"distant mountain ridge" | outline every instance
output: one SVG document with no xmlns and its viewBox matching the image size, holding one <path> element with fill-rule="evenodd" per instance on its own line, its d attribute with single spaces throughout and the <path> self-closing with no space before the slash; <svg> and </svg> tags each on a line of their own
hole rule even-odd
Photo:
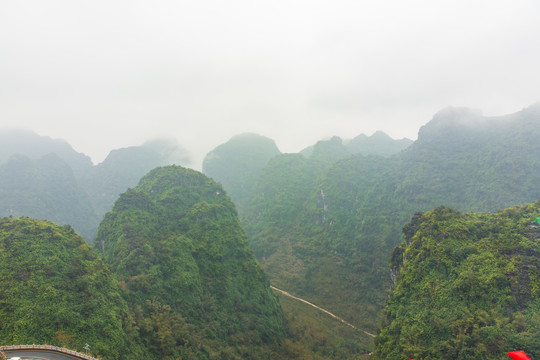
<svg viewBox="0 0 540 360">
<path fill-rule="evenodd" d="M 41 219 L 48 219 L 60 224 L 70 224 L 82 234 L 87 235 L 93 232 L 99 220 L 88 195 L 80 186 L 77 181 L 71 167 L 54 153 L 50 153 L 34 161 L 23 155 L 14 155 L 8 159 L 6 163 L 0 165 L 0 216 L 11 216 L 15 217 L 26 216 Z"/>
<path fill-rule="evenodd" d="M 221 183 L 232 198 L 242 215 L 246 212 L 250 201 L 255 195 L 255 191 L 262 172 L 266 165 L 275 157 L 282 154 L 272 139 L 254 133 L 245 133 L 234 136 L 227 142 L 218 146 L 207 154 L 203 162 L 203 172 Z M 412 143 L 410 139 L 394 140 L 379 130 L 371 136 L 361 135 L 345 143 L 341 138 L 335 136 L 328 140 L 322 140 L 300 152 L 302 155 L 321 163 L 328 164 L 353 154 L 375 154 L 386 156 L 396 153 L 404 149 Z"/>
<path fill-rule="evenodd" d="M 369 154 L 379 155 L 387 157 L 397 153 L 405 149 L 413 143 L 414 141 L 407 138 L 397 140 L 393 139 L 385 133 L 381 131 L 377 131 L 370 136 L 362 134 L 346 142 L 346 145 L 352 154 L 371 155 Z"/>
<path fill-rule="evenodd" d="M 412 140 L 405 138 L 399 140 L 395 140 L 382 131 L 377 131 L 370 136 L 363 134 L 357 136 L 349 140 L 343 140 L 339 137 L 335 136 L 328 140 L 322 140 L 313 145 L 304 149 L 299 152 L 308 157 L 312 156 L 318 147 L 324 146 L 326 142 L 328 146 L 333 144 L 335 153 L 334 160 L 337 160 L 341 157 L 354 154 L 371 155 L 379 155 L 387 157 L 397 153 L 403 150 L 413 143 Z"/>
<path fill-rule="evenodd" d="M 227 142 L 218 146 L 207 154 L 203 161 L 203 172 L 223 184 L 224 187 L 235 203 L 238 208 L 242 211 L 253 196 L 255 191 L 255 187 L 263 168 L 265 167 L 269 160 L 280 153 L 274 141 L 266 137 L 260 135 L 249 133 L 245 133 L 234 136 Z"/>
<path fill-rule="evenodd" d="M 334 161 L 341 147 L 341 139 L 332 139 L 323 144 L 328 147 L 327 157 L 310 158 L 305 162 L 291 156 L 280 155 L 272 159 L 262 173 L 255 196 L 242 219 L 253 248 L 274 285 L 326 308 L 355 325 L 376 331 L 379 321 L 379 311 L 383 306 L 390 284 L 389 269 L 387 263 L 391 249 L 399 244 L 401 228 L 416 211 L 426 211 L 442 204 L 454 207 L 460 211 L 492 211 L 517 204 L 534 201 L 540 197 L 540 107 L 534 105 L 517 113 L 498 117 L 484 117 L 478 112 L 460 108 L 447 108 L 436 114 L 433 120 L 420 129 L 418 140 L 400 152 L 389 157 L 370 155 L 350 155 Z"/>
<path fill-rule="evenodd" d="M 188 153 L 174 141 L 166 139 L 150 141 L 142 145 L 113 150 L 103 162 L 94 166 L 88 156 L 77 152 L 64 140 L 56 140 L 27 131 L 18 130 L 0 131 L 0 172 L 3 176 L 0 180 L 0 216 L 27 216 L 54 221 L 59 224 L 71 224 L 88 242 L 92 242 L 100 220 L 111 208 L 118 195 L 130 187 L 136 185 L 140 178 L 153 168 L 174 163 L 187 164 L 190 160 Z"/>
</svg>

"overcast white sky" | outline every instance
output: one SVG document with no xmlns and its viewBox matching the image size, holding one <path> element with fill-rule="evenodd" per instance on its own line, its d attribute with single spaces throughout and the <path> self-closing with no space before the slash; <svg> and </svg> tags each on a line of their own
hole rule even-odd
<svg viewBox="0 0 540 360">
<path fill-rule="evenodd" d="M 1 0 L 0 5 L 0 128 L 23 127 L 51 137 L 65 139 L 78 151 L 86 153 L 96 162 L 101 161 L 111 149 L 140 144 L 149 138 L 164 135 L 176 138 L 192 153 L 197 168 L 205 153 L 239 133 L 253 132 L 273 138 L 282 152 L 296 152 L 322 138 L 334 135 L 346 138 L 381 130 L 396 138 L 408 137 L 415 139 L 420 126 L 429 121 L 435 112 L 448 105 L 473 107 L 488 115 L 501 115 L 518 111 L 540 100 L 540 2 L 536 0 L 388 0 L 384 1 L 342 0 L 106 0 Z"/>
</svg>

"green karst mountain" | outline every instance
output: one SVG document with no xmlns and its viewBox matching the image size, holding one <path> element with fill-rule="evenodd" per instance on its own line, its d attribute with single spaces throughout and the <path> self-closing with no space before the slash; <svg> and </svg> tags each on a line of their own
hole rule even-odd
<svg viewBox="0 0 540 360">
<path fill-rule="evenodd" d="M 540 106 L 536 105 L 511 115 L 489 119 L 467 109 L 448 108 L 435 115 L 433 120 L 420 130 L 418 140 L 402 152 L 386 158 L 374 155 L 352 155 L 330 163 L 321 169 L 321 163 L 310 157 L 311 163 L 303 167 L 300 163 L 292 169 L 287 160 L 280 164 L 275 158 L 264 171 L 249 210 L 242 218 L 253 248 L 274 285 L 326 308 L 362 328 L 375 332 L 379 324 L 379 316 L 390 287 L 388 260 L 392 248 L 400 243 L 401 228 L 416 211 L 426 211 L 442 204 L 451 206 L 461 211 L 492 211 L 515 204 L 534 201 L 540 197 L 540 120 Z M 279 184 L 279 192 L 271 192 L 272 184 Z"/>
<path fill-rule="evenodd" d="M 142 145 L 113 150 L 103 162 L 94 166 L 88 157 L 75 151 L 65 141 L 56 140 L 27 131 L 1 131 L 0 136 L 0 216 L 26 216 L 50 220 L 60 224 L 69 224 L 89 242 L 93 240 L 100 220 L 111 208 L 118 196 L 128 188 L 135 186 L 140 178 L 154 167 L 171 164 L 186 164 L 190 162 L 188 153 L 173 140 L 162 139 L 147 142 Z"/>
<path fill-rule="evenodd" d="M 313 145 L 302 150 L 301 153 L 307 157 L 312 157 L 325 159 L 328 161 L 336 161 L 346 156 L 355 154 L 368 155 L 379 155 L 387 157 L 400 152 L 413 143 L 413 141 L 406 138 L 399 140 L 394 140 L 382 131 L 378 131 L 370 136 L 363 134 L 359 135 L 352 139 L 345 141 L 339 137 L 335 136 L 327 140 L 322 140 Z"/>
<path fill-rule="evenodd" d="M 37 160 L 52 153 L 56 154 L 59 158 L 66 162 L 73 171 L 78 180 L 87 176 L 92 167 L 92 163 L 89 157 L 81 153 L 76 152 L 66 141 L 51 138 L 46 136 L 41 136 L 28 130 L 2 130 L 0 133 L 0 164 L 6 162 L 13 154 L 23 155 L 33 160 Z"/>
<path fill-rule="evenodd" d="M 187 151 L 181 147 L 175 140 L 161 139 L 147 142 L 140 146 L 134 146 L 111 151 L 104 161 L 93 168 L 91 176 L 80 182 L 84 187 L 90 196 L 94 207 L 101 219 L 111 208 L 118 196 L 130 187 L 134 187 L 143 176 L 155 167 L 174 164 L 181 165 L 189 164 L 190 160 Z"/>
<path fill-rule="evenodd" d="M 78 184 L 72 170 L 69 165 L 55 154 L 51 153 L 33 161 L 24 155 L 14 155 L 0 166 L 0 216 L 26 216 L 41 219 L 48 219 L 59 224 L 70 224 L 88 239 L 95 233 L 95 227 L 99 219 L 86 192 Z"/>
<path fill-rule="evenodd" d="M 507 351 L 523 350 L 533 359 L 540 358 L 540 225 L 535 221 L 540 215 L 540 201 L 529 205 L 513 207 L 496 213 L 461 213 L 446 207 L 439 207 L 424 214 L 417 213 L 403 229 L 405 239 L 401 245 L 393 250 L 391 262 L 395 283 L 384 310 L 384 324 L 377 339 L 373 359 L 507 359 Z"/>
<path fill-rule="evenodd" d="M 414 142 L 412 140 L 405 138 L 399 140 L 395 140 L 382 131 L 377 131 L 370 136 L 362 134 L 352 139 L 345 144 L 352 154 L 372 155 L 379 155 L 387 157 L 398 153 L 406 148 Z"/>
<path fill-rule="evenodd" d="M 283 317 L 279 304 L 250 248 L 245 234 L 241 227 L 233 204 L 220 185 L 198 172 L 175 166 L 154 169 L 141 180 L 138 186 L 122 194 L 100 225 L 95 244 L 118 279 L 150 358 L 161 359 L 244 359 L 259 359 L 278 358 L 284 333 Z"/>
<path fill-rule="evenodd" d="M 227 143 L 220 145 L 207 154 L 203 162 L 203 172 L 222 184 L 235 203 L 240 212 L 244 209 L 250 200 L 254 195 L 256 185 L 262 170 L 265 167 L 269 160 L 280 153 L 274 141 L 265 137 L 254 134 L 247 133 L 234 136 Z"/>
<path fill-rule="evenodd" d="M 68 347 L 82 352 L 85 344 L 90 344 L 93 355 L 99 355 L 106 359 L 123 359 L 138 347 L 128 341 L 132 328 L 127 306 L 120 293 L 116 279 L 91 248 L 68 226 L 59 226 L 52 223 L 23 217 L 18 219 L 10 218 L 0 218 L 0 345 L 19 344 L 49 344 Z"/>
<path fill-rule="evenodd" d="M 351 154 L 349 150 L 343 143 L 343 140 L 339 137 L 335 136 L 327 140 L 323 140 L 319 141 L 314 145 L 306 149 L 302 150 L 302 154 L 309 158 L 320 162 L 326 165 L 334 162 Z"/>
<path fill-rule="evenodd" d="M 238 206 L 243 225 L 250 238 L 250 244 L 276 286 L 292 290 L 295 294 L 313 296 L 309 299 L 326 304 L 341 302 L 343 307 L 350 307 L 350 313 L 357 312 L 357 295 L 352 296 L 349 288 L 337 293 L 335 285 L 340 283 L 341 279 L 335 281 L 334 277 L 352 277 L 349 270 L 343 265 L 339 268 L 333 267 L 334 255 L 327 259 L 318 254 L 310 258 L 312 262 L 299 256 L 300 242 L 307 235 L 298 231 L 303 225 L 307 228 L 312 226 L 311 221 L 302 222 L 309 201 L 317 187 L 317 180 L 329 165 L 340 159 L 351 157 L 351 151 L 339 137 L 321 141 L 301 154 L 288 154 L 274 155 L 259 173 L 258 182 L 249 203 Z M 313 357 L 338 359 L 367 353 L 372 339 L 360 331 L 349 332 L 341 338 L 332 337 L 336 330 L 329 330 L 325 321 L 313 322 L 311 310 L 304 308 L 298 309 L 295 303 L 281 301 L 286 313 L 294 316 L 292 328 L 305 328 L 309 326 L 309 332 L 294 335 L 295 346 L 301 346 Z M 242 158 L 235 158 L 229 169 L 228 158 L 213 157 L 213 162 L 220 164 L 219 169 L 227 169 L 227 178 L 233 177 L 238 183 L 243 179 Z M 367 304 L 372 315 L 371 319 L 375 324 L 377 319 L 376 308 L 372 303 L 383 303 L 384 297 L 380 285 L 373 293 L 377 300 Z M 228 190 L 224 175 L 216 171 L 214 178 L 223 182 L 224 186 Z M 252 151 L 249 146 L 244 146 L 241 151 L 248 154 Z M 321 301 L 319 294 L 327 300 L 332 297 L 333 301 Z M 377 174 L 367 173 L 366 177 L 372 176 L 374 180 Z M 312 289 L 308 293 L 303 289 Z M 238 151 L 230 154 L 239 155 Z M 321 275 L 319 269 L 326 273 Z M 377 138 L 380 134 L 369 138 Z M 320 281 L 322 275 L 325 281 Z M 316 248 L 308 246 L 311 250 Z"/>
<path fill-rule="evenodd" d="M 38 144 L 35 149 L 0 147 L 0 216 L 33 216 L 70 225 L 90 242 L 97 230 L 95 245 L 103 263 L 71 228 L 25 217 L 0 220 L 0 343 L 46 342 L 79 348 L 88 341 L 102 358 L 161 359 L 365 359 L 372 350 L 376 359 L 470 359 L 499 359 L 503 352 L 525 347 L 533 358 L 540 356 L 537 257 L 540 228 L 531 223 L 538 215 L 540 203 L 515 207 L 540 199 L 540 103 L 513 114 L 491 118 L 466 108 L 444 108 L 420 129 L 417 141 L 393 140 L 381 132 L 344 141 L 338 137 L 323 140 L 298 154 L 281 154 L 272 140 L 251 134 L 236 136 L 207 155 L 203 169 L 224 187 L 198 172 L 175 166 L 159 166 L 187 161 L 186 152 L 174 142 L 158 141 L 111 152 L 104 162 L 95 166 L 64 143 L 26 134 Z M 353 324 L 352 328 L 300 301 L 273 293 L 267 277 L 272 285 L 319 306 Z"/>
</svg>

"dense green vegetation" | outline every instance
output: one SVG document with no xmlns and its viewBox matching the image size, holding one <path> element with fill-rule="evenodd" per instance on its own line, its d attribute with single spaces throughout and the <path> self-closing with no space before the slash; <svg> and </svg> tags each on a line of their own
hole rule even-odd
<svg viewBox="0 0 540 360">
<path fill-rule="evenodd" d="M 32 160 L 22 155 L 14 155 L 7 162 L 0 166 L 0 216 L 27 216 L 40 219 L 47 219 L 59 224 L 69 224 L 78 230 L 80 234 L 88 238 L 95 233 L 95 227 L 99 219 L 86 192 L 79 186 L 69 165 L 54 154 L 49 154 L 37 160 Z"/>
<path fill-rule="evenodd" d="M 420 130 L 418 141 L 402 152 L 391 157 L 352 155 L 324 165 L 324 155 L 309 158 L 304 164 L 298 159 L 279 157 L 270 162 L 260 178 L 257 192 L 248 211 L 241 217 L 253 247 L 272 283 L 279 287 L 324 307 L 360 327 L 373 331 L 378 327 L 380 313 L 391 285 L 387 260 L 393 248 L 400 243 L 401 228 L 416 211 L 426 211 L 444 203 L 461 211 L 491 211 L 540 198 L 540 148 L 537 140 L 540 136 L 540 106 L 533 106 L 518 113 L 500 118 L 487 118 L 466 109 L 448 108 L 435 115 L 434 119 Z M 332 159 L 335 147 L 327 143 L 330 153 L 325 159 Z"/>
<path fill-rule="evenodd" d="M 313 145 L 303 149 L 300 153 L 309 158 L 317 158 L 320 160 L 325 159 L 330 162 L 335 161 L 347 156 L 356 154 L 367 155 L 378 155 L 387 157 L 398 153 L 411 145 L 413 141 L 409 139 L 394 140 L 382 131 L 378 131 L 370 136 L 363 134 L 359 135 L 352 139 L 345 141 L 339 137 L 335 136 L 327 140 L 322 140 Z"/>
<path fill-rule="evenodd" d="M 175 141 L 163 139 L 146 142 L 140 146 L 135 146 L 114 150 L 112 150 L 103 162 L 93 167 L 89 177 L 80 180 L 82 185 L 90 196 L 93 205 L 100 219 L 111 209 L 118 196 L 130 187 L 134 187 L 143 176 L 155 167 L 166 165 L 175 164 L 182 165 L 189 164 L 190 160 L 186 150 L 180 147 Z"/>
<path fill-rule="evenodd" d="M 142 179 L 137 187 L 122 194 L 101 224 L 96 239 L 96 245 L 102 253 L 104 260 L 117 276 L 142 340 L 152 359 L 240 359 L 245 358 L 256 359 L 279 358 L 285 326 L 279 304 L 250 248 L 245 234 L 241 227 L 233 204 L 220 185 L 198 172 L 174 166 L 155 169 Z"/>
<path fill-rule="evenodd" d="M 369 136 L 362 134 L 354 138 L 345 144 L 352 154 L 373 155 L 379 155 L 387 157 L 398 153 L 412 144 L 412 140 L 405 138 L 398 140 L 394 140 L 382 131 L 378 131 Z"/>
<path fill-rule="evenodd" d="M 284 341 L 284 348 L 287 359 L 319 360 L 330 359 L 369 359 L 369 350 L 372 346 L 373 339 L 358 329 L 354 329 L 342 323 L 322 312 L 296 300 L 280 295 L 279 298 L 283 308 L 285 318 L 288 326 L 287 335 Z"/>
<path fill-rule="evenodd" d="M 235 203 L 239 211 L 244 211 L 249 202 L 254 195 L 257 182 L 260 178 L 262 169 L 265 167 L 269 160 L 280 153 L 274 141 L 270 139 L 256 134 L 247 133 L 234 136 L 226 143 L 220 145 L 207 154 L 203 162 L 203 172 L 222 184 Z"/>
<path fill-rule="evenodd" d="M 507 359 L 506 351 L 523 350 L 534 359 L 540 357 L 540 227 L 535 221 L 540 215 L 540 201 L 530 205 L 515 207 L 495 213 L 461 213 L 446 207 L 439 207 L 422 215 L 418 214 L 403 230 L 405 239 L 393 252 L 391 259 L 393 273 L 397 279 L 384 311 L 385 321 L 376 342 L 373 359 Z"/>
<path fill-rule="evenodd" d="M 79 283 L 79 276 L 54 268 L 44 258 L 56 252 L 51 248 L 38 249 L 36 257 L 46 265 L 37 268 L 39 294 L 51 293 L 57 308 L 48 303 L 49 296 L 41 295 L 36 307 L 27 301 L 28 289 L 9 297 L 0 294 L 0 320 L 0 334 L 23 334 L 3 341 L 52 342 L 80 349 L 83 337 L 55 323 L 38 338 L 36 328 L 15 329 L 12 325 L 16 308 L 69 317 L 71 328 L 87 321 L 93 326 L 112 319 L 111 338 L 101 341 L 103 326 L 89 334 L 94 350 L 115 359 L 130 345 L 129 358 L 172 359 L 308 358 L 321 359 L 360 358 L 374 346 L 361 331 L 340 328 L 341 324 L 313 313 L 312 309 L 283 298 L 283 312 L 252 252 L 256 253 L 273 285 L 326 308 L 359 328 L 375 333 L 381 322 L 381 311 L 392 287 L 391 267 L 399 280 L 387 306 L 385 324 L 377 342 L 377 358 L 442 358 L 444 350 L 455 358 L 497 358 L 496 353 L 515 346 L 525 348 L 534 356 L 540 355 L 536 340 L 538 319 L 535 232 L 527 227 L 538 204 L 495 214 L 461 214 L 456 211 L 490 211 L 540 199 L 540 104 L 509 116 L 489 119 L 467 109 L 445 108 L 420 130 L 418 141 L 396 155 L 351 154 L 350 146 L 366 145 L 362 137 L 346 143 L 336 137 L 320 142 L 301 154 L 281 154 L 270 139 L 249 135 L 234 138 L 207 157 L 205 165 L 233 196 L 253 252 L 249 247 L 234 206 L 222 187 L 198 172 L 174 166 L 155 169 L 141 180 L 138 186 L 123 193 L 100 225 L 95 246 L 118 279 L 101 280 L 112 299 L 103 302 L 109 311 L 94 310 L 99 319 L 75 317 L 71 312 L 80 310 L 81 294 L 60 294 L 55 282 L 67 277 L 65 284 Z M 175 146 L 156 143 L 112 152 L 104 163 L 86 170 L 86 177 L 59 154 L 37 157 L 15 156 L 0 166 L 0 215 L 29 215 L 72 224 L 90 239 L 100 216 L 111 206 L 114 199 L 152 166 L 172 161 Z M 8 288 L 24 289 L 29 283 L 18 263 L 2 270 L 0 280 L 7 279 Z M 443 204 L 458 210 L 441 207 L 405 227 L 406 242 L 392 252 L 401 243 L 401 229 L 416 211 L 427 211 Z M 98 262 L 80 260 L 102 275 L 109 273 L 89 249 L 82 252 Z M 29 239 L 50 239 L 49 230 L 42 225 Z M 1 255 L 16 258 L 25 252 L 8 245 Z M 409 254 L 419 257 L 417 263 L 400 261 Z"/>
<path fill-rule="evenodd" d="M 333 253 L 324 259 L 325 252 L 312 253 L 316 248 L 310 245 L 304 246 L 300 242 L 308 236 L 302 229 L 303 218 L 312 196 L 317 189 L 317 180 L 324 172 L 326 168 L 337 160 L 347 157 L 354 151 L 371 151 L 361 148 L 365 140 L 374 146 L 382 138 L 383 143 L 392 148 L 387 136 L 360 137 L 356 140 L 357 148 L 350 148 L 338 137 L 322 141 L 307 149 L 301 154 L 281 154 L 270 159 L 265 167 L 259 171 L 258 183 L 246 206 L 249 193 L 244 193 L 243 204 L 236 203 L 242 219 L 242 223 L 249 235 L 251 246 L 276 285 L 292 291 L 298 295 L 307 295 L 315 302 L 329 304 L 341 303 L 343 307 L 354 309 L 359 296 L 351 296 L 349 285 L 353 278 L 344 263 L 335 264 L 337 257 Z M 308 345 L 316 342 L 313 333 L 332 334 L 332 319 L 312 329 L 309 336 L 302 337 L 295 345 L 299 348 L 308 349 L 318 348 L 318 357 L 337 359 L 357 356 L 366 353 L 366 345 L 371 342 L 364 336 L 349 332 L 343 341 L 354 344 L 345 346 L 333 336 L 326 337 L 317 345 Z M 245 181 L 241 151 L 231 152 L 230 157 L 212 157 L 217 171 L 213 176 L 223 182 L 226 189 L 229 183 Z M 313 313 L 303 307 L 291 307 L 291 302 L 287 301 L 283 303 L 285 313 L 290 313 L 294 311 L 295 315 L 290 323 L 291 329 L 315 325 L 309 318 Z M 377 313 L 372 301 L 364 300 L 364 313 L 372 313 L 370 325 L 376 323 Z M 349 279 L 342 291 L 336 291 L 337 278 Z M 242 153 L 251 153 L 255 144 L 243 144 Z M 366 173 L 366 178 L 377 174 Z M 382 296 L 376 302 L 383 303 Z M 311 226 L 311 219 L 305 225 Z M 223 169 L 227 169 L 225 178 Z M 255 181 L 250 177 L 249 182 Z"/>
<path fill-rule="evenodd" d="M 26 216 L 54 221 L 59 224 L 69 224 L 90 243 L 93 239 L 100 221 L 106 212 L 110 210 L 115 200 L 129 187 L 135 186 L 141 177 L 155 167 L 170 164 L 189 164 L 188 153 L 174 141 L 162 139 L 147 142 L 140 146 L 135 146 L 111 151 L 108 157 L 101 163 L 94 167 L 88 157 L 75 151 L 65 141 L 55 140 L 26 131 L 1 131 L 0 139 L 0 216 Z"/>
<path fill-rule="evenodd" d="M 8 218 L 0 218 L 0 345 L 19 344 L 48 344 L 68 347 L 82 352 L 85 344 L 90 344 L 93 355 L 99 355 L 106 359 L 118 359 L 136 353 L 137 347 L 128 340 L 133 332 L 127 306 L 120 293 L 116 280 L 96 254 L 70 226 L 59 226 L 52 223 L 23 217 L 18 219 Z"/>
</svg>

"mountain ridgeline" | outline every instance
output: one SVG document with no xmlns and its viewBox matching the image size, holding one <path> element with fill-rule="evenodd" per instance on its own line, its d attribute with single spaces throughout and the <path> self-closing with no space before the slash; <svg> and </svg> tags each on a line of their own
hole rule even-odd
<svg viewBox="0 0 540 360">
<path fill-rule="evenodd" d="M 378 155 L 387 157 L 400 152 L 412 144 L 412 140 L 405 138 L 398 140 L 393 139 L 382 131 L 378 131 L 370 136 L 363 134 L 357 136 L 350 140 L 344 141 L 339 137 L 335 136 L 327 140 L 322 140 L 313 145 L 303 149 L 300 153 L 308 157 L 316 158 L 318 157 L 327 158 L 334 161 L 346 156 L 355 154 L 368 155 Z"/>
<path fill-rule="evenodd" d="M 227 142 L 217 147 L 207 154 L 203 162 L 203 172 L 223 184 L 225 188 L 235 203 L 241 214 L 246 212 L 253 198 L 256 194 L 259 179 L 266 177 L 261 173 L 269 161 L 281 153 L 273 140 L 256 134 L 246 133 L 234 136 Z M 318 164 L 319 169 L 330 163 L 352 154 L 376 154 L 384 156 L 388 156 L 404 149 L 413 142 L 408 139 L 394 140 L 384 133 L 379 131 L 370 136 L 362 135 L 344 143 L 342 139 L 336 136 L 328 140 L 322 140 L 300 152 L 305 157 Z"/>
<path fill-rule="evenodd" d="M 93 241 L 99 222 L 121 193 L 129 187 L 135 186 L 141 177 L 153 168 L 174 163 L 180 165 L 189 163 L 188 153 L 175 142 L 167 139 L 150 141 L 142 145 L 113 150 L 103 162 L 94 166 L 89 157 L 77 152 L 65 141 L 53 139 L 26 131 L 1 131 L 0 136 L 0 216 L 26 216 L 54 221 L 59 224 L 69 224 L 89 242 Z"/>
<path fill-rule="evenodd" d="M 96 166 L 65 143 L 31 134 L 4 136 L 7 146 L 0 146 L 0 216 L 18 217 L 0 219 L 0 341 L 3 345 L 19 343 L 48 343 L 78 349 L 91 342 L 93 353 L 107 359 L 294 359 L 364 359 L 371 350 L 375 359 L 501 358 L 503 352 L 523 348 L 534 357 L 540 356 L 538 287 L 540 225 L 533 223 L 540 213 L 540 147 L 540 103 L 513 114 L 489 118 L 466 108 L 446 108 L 420 129 L 417 141 L 393 140 L 381 133 L 345 141 L 337 137 L 321 141 L 297 154 L 281 154 L 271 139 L 251 134 L 236 136 L 207 155 L 203 170 L 222 185 L 196 171 L 165 164 L 186 162 L 185 151 L 171 142 L 155 142 L 111 152 L 104 162 Z M 355 326 L 346 326 L 292 299 L 277 299 L 266 276 L 273 285 L 335 314 Z M 36 217 L 74 226 L 61 226 L 23 216 Z M 74 231 L 91 241 L 97 233 L 92 249 Z M 375 341 L 369 334 L 380 332 Z"/>
<path fill-rule="evenodd" d="M 441 111 L 419 131 L 418 140 L 402 151 L 390 156 L 351 154 L 341 151 L 340 139 L 331 139 L 316 145 L 309 157 L 284 153 L 271 159 L 261 173 L 254 196 L 245 211 L 240 211 L 241 219 L 250 239 L 251 246 L 274 285 L 326 308 L 358 326 L 375 333 L 380 323 L 380 315 L 391 286 L 388 259 L 393 248 L 400 244 L 402 227 L 416 211 L 426 211 L 443 204 L 461 211 L 489 211 L 537 200 L 540 195 L 540 103 L 511 115 L 489 118 L 465 108 L 448 108 Z"/>
<path fill-rule="evenodd" d="M 0 344 L 51 344 L 83 351 L 86 343 L 90 344 L 92 354 L 107 359 L 284 359 L 295 358 L 284 344 L 286 329 L 280 305 L 252 251 L 238 218 L 234 205 L 221 186 L 201 173 L 176 166 L 155 168 L 141 180 L 138 186 L 123 193 L 100 225 L 93 249 L 70 227 L 25 217 L 0 219 Z"/>
<path fill-rule="evenodd" d="M 280 306 L 250 248 L 245 234 L 240 225 L 234 205 L 221 186 L 200 173 L 175 166 L 156 168 L 143 178 L 137 187 L 123 193 L 101 223 L 95 243 L 105 262 L 117 276 L 144 345 L 149 351 L 149 357 L 157 359 L 193 358 L 202 359 L 259 359 L 278 358 L 285 330 Z"/>
<path fill-rule="evenodd" d="M 540 358 L 540 225 L 537 221 L 540 216 L 540 201 L 529 205 L 514 207 L 495 213 L 461 213 L 446 207 L 439 207 L 424 214 L 417 213 L 404 228 L 404 242 L 392 252 L 391 264 L 395 282 L 391 295 L 384 310 L 385 320 L 376 342 L 373 359 L 507 359 L 506 352 L 523 349 L 533 359 Z"/>
<path fill-rule="evenodd" d="M 217 180 L 226 188 L 229 195 L 234 200 L 236 207 L 243 210 L 254 195 L 255 187 L 263 169 L 269 160 L 280 153 L 274 141 L 270 139 L 256 134 L 247 133 L 234 136 L 228 142 L 217 147 L 205 156 L 203 163 L 203 172 L 207 175 Z"/>
<path fill-rule="evenodd" d="M 70 166 L 53 152 L 38 159 L 33 160 L 23 155 L 12 155 L 0 168 L 0 215 L 16 217 L 25 216 L 41 219 L 47 219 L 59 224 L 69 224 L 82 234 L 90 234 L 94 232 L 99 219 L 92 205 L 92 201 L 88 195 L 79 185 Z"/>
</svg>

